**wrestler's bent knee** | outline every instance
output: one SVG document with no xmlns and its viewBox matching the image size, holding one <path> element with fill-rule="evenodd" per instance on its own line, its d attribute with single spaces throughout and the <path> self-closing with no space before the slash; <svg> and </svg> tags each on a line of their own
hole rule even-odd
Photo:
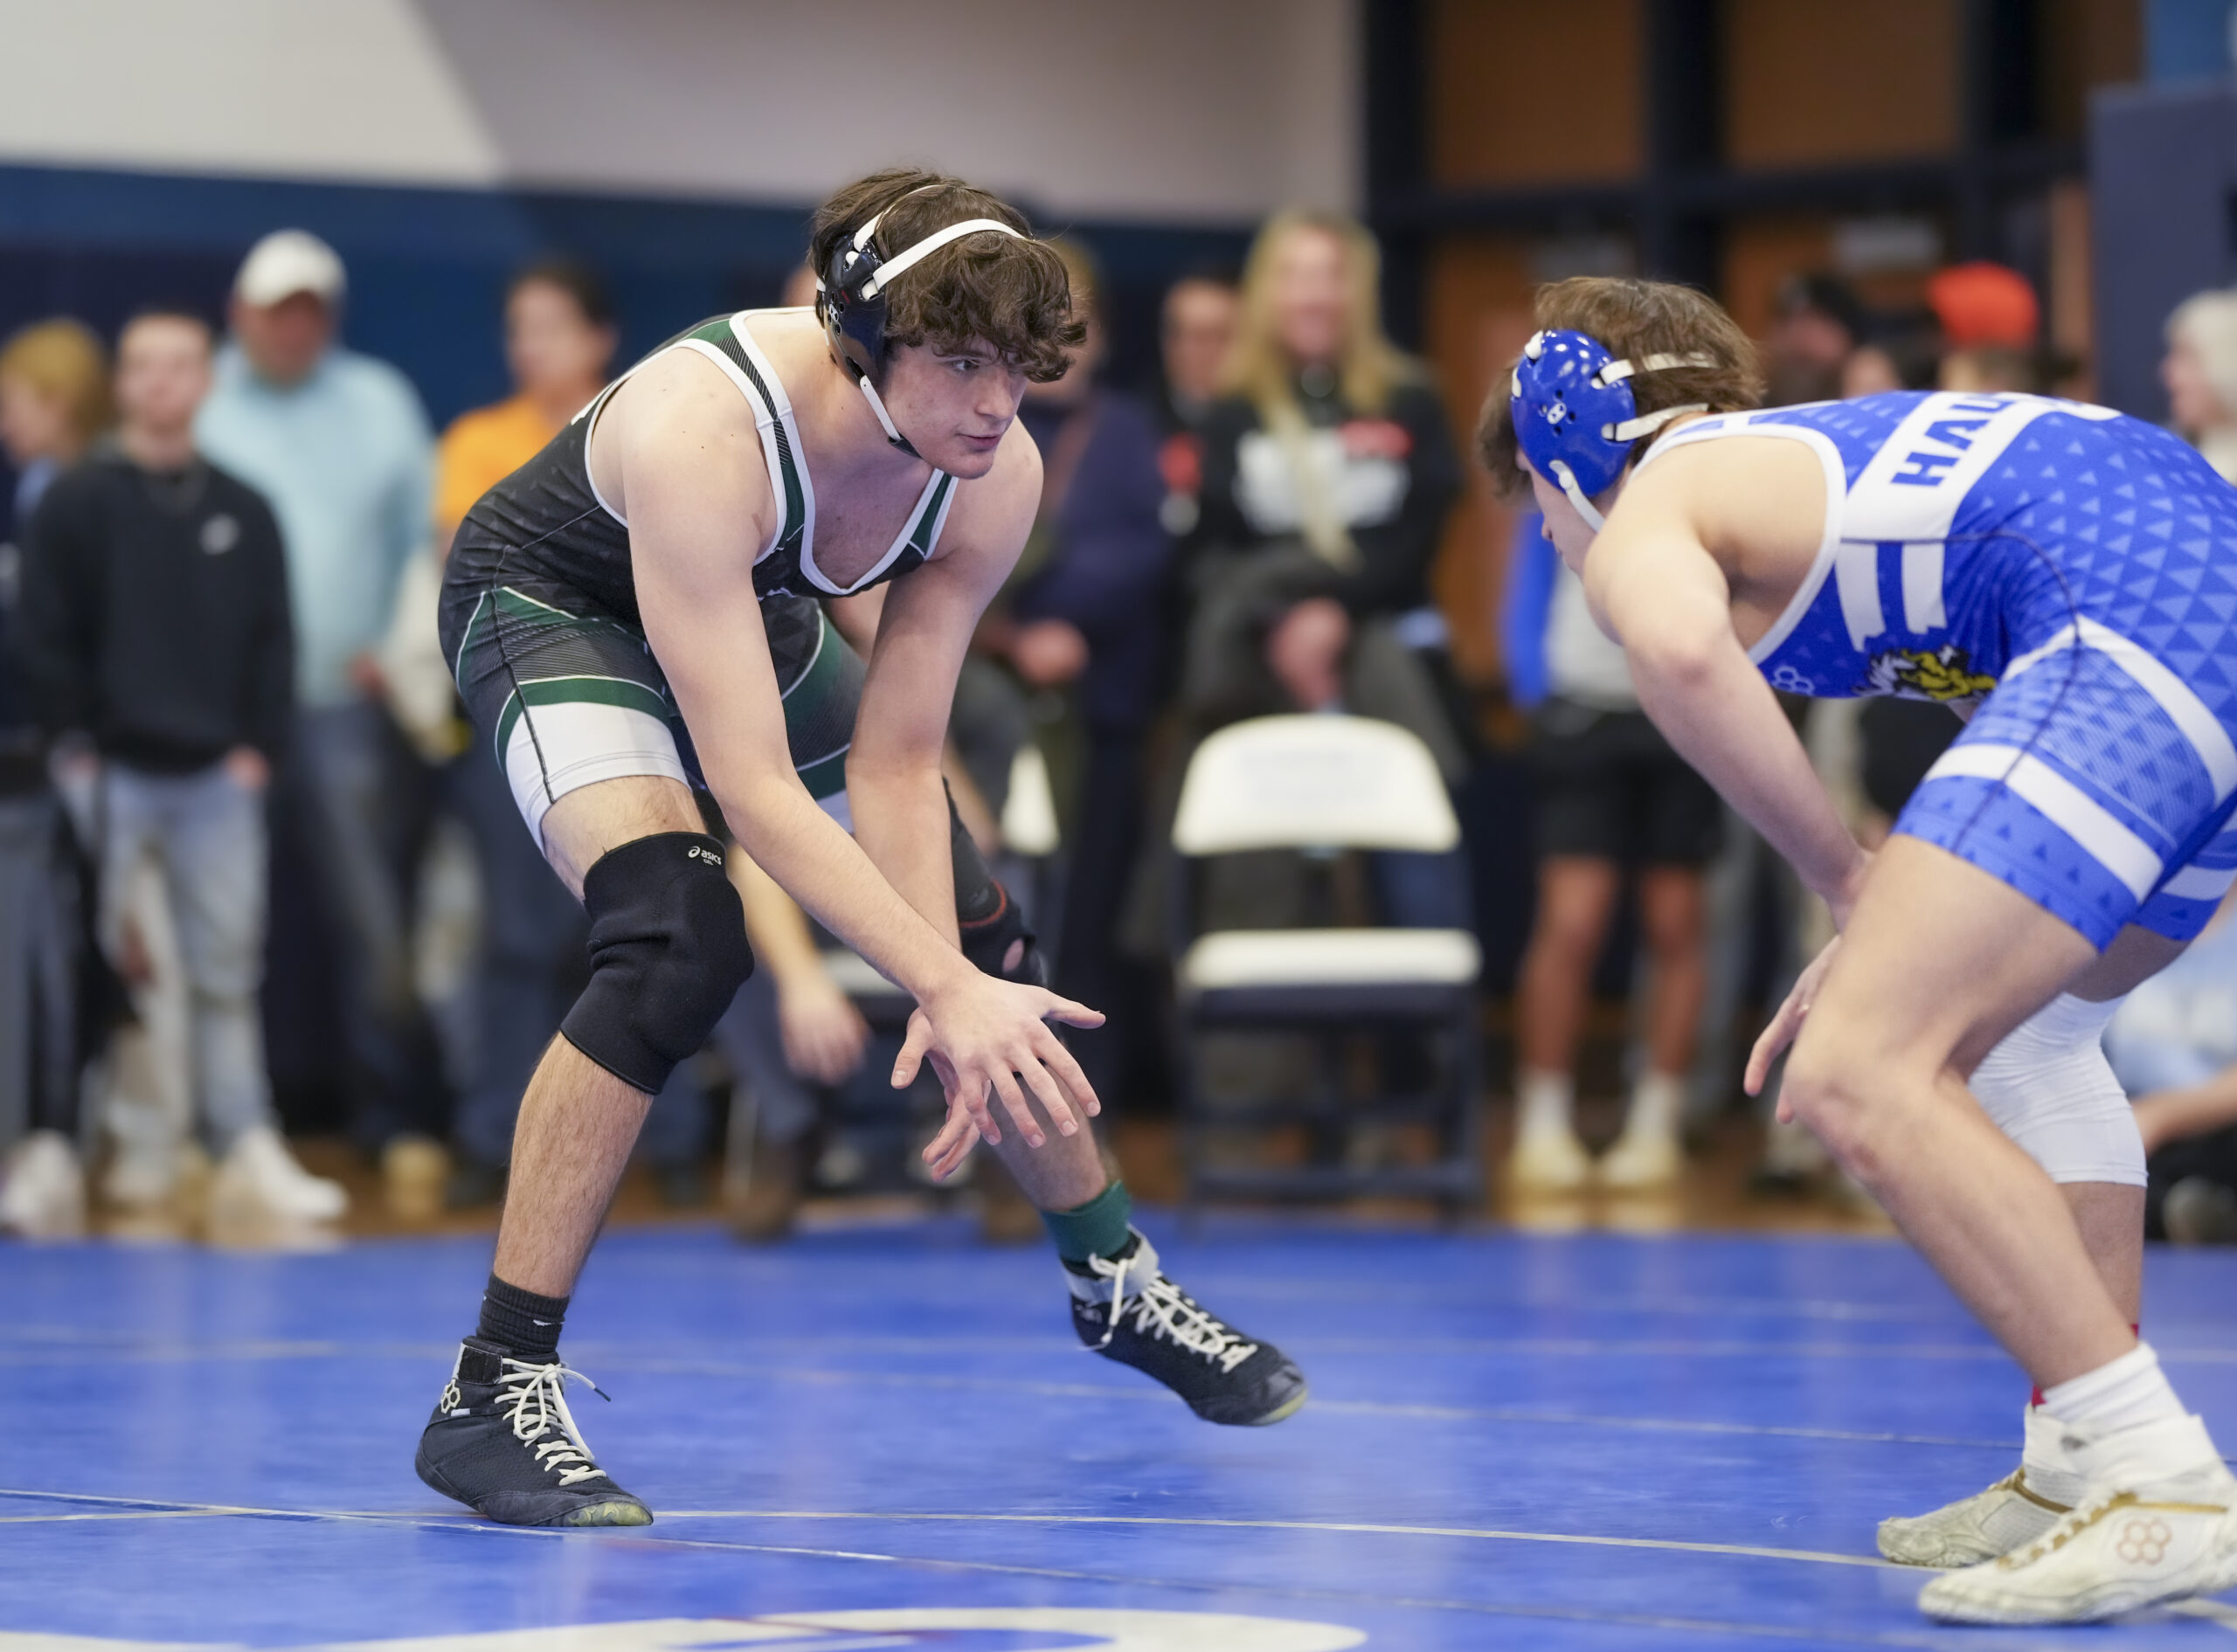
<svg viewBox="0 0 2237 1652">
<path fill-rule="evenodd" d="M 1872 1068 L 1862 1053 L 1815 1026 L 1806 1026 L 1789 1057 L 1779 1090 L 1781 1103 L 1811 1130 L 1846 1171 L 1870 1185 L 1879 1170 L 1880 1157 L 1874 1146 L 1880 1136 L 1887 1096 L 1876 1096 L 1865 1076 Z"/>
<path fill-rule="evenodd" d="M 582 1054 L 639 1090 L 657 1094 L 677 1065 L 697 1052 L 754 966 L 739 898 L 724 874 L 723 846 L 714 838 L 693 833 L 664 833 L 633 840 L 603 855 L 584 878 L 584 902 L 591 922 L 592 978 L 562 1024 L 562 1033 Z"/>
</svg>

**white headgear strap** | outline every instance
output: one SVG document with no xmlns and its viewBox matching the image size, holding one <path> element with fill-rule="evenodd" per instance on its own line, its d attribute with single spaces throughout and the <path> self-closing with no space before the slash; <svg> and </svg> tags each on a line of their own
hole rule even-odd
<svg viewBox="0 0 2237 1652">
<path fill-rule="evenodd" d="M 945 226 L 883 263 L 862 287 L 863 297 L 875 297 L 893 278 L 942 247 L 966 236 L 984 232 L 993 232 L 1016 238 L 1023 238 L 1012 226 L 997 220 L 979 218 Z M 878 219 L 873 218 L 862 232 L 864 237 L 876 227 Z"/>
<path fill-rule="evenodd" d="M 1605 519 L 1583 492 L 1571 468 L 1565 461 L 1555 460 L 1550 462 L 1549 468 L 1554 477 L 1587 525 L 1596 533 L 1605 526 Z"/>
</svg>

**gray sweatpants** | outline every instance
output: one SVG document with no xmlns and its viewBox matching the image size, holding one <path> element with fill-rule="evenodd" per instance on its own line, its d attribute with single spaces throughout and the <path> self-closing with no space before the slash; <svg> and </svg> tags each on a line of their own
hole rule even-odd
<svg viewBox="0 0 2237 1652">
<path fill-rule="evenodd" d="M 220 1158 L 243 1131 L 274 1122 L 257 995 L 263 968 L 267 891 L 267 837 L 263 798 L 240 787 L 218 766 L 183 776 L 151 774 L 112 763 L 103 765 L 101 942 L 113 960 L 120 957 L 133 871 L 143 858 L 155 859 L 162 872 L 189 1000 L 188 1036 L 195 1103 L 210 1147 Z"/>
</svg>

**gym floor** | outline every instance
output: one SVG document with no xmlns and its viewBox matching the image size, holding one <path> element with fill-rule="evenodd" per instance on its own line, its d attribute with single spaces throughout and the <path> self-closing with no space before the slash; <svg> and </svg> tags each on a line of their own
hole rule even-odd
<svg viewBox="0 0 2237 1652">
<path fill-rule="evenodd" d="M 807 1652 L 935 1646 L 954 1652 L 1320 1652 L 1320 1649 L 1965 1647 L 2229 1646 L 2237 1608 L 2218 1603 L 2080 1632 L 1937 1629 L 1911 1603 L 1923 1576 L 1873 1559 L 1873 1523 L 1981 1488 L 2013 1463 L 2025 1381 L 1900 1242 L 1873 1236 L 1428 1233 L 1303 1219 L 1214 1216 L 1193 1236 L 1155 1212 L 1145 1220 L 1181 1284 L 1305 1365 L 1315 1397 L 1297 1418 L 1264 1432 L 1212 1429 L 1148 1381 L 1077 1349 L 1047 1255 L 982 1248 L 960 1216 L 821 1232 L 755 1251 L 703 1225 L 616 1232 L 601 1246 L 571 1313 L 566 1354 L 615 1400 L 573 1388 L 573 1411 L 602 1459 L 659 1517 L 631 1534 L 527 1532 L 483 1524 L 418 1483 L 410 1455 L 487 1270 L 486 1237 L 391 1238 L 295 1256 L 107 1243 L 0 1252 L 0 1649 L 377 1644 L 477 1652 L 759 1647 Z M 2150 1258 L 2146 1327 L 2180 1388 L 2226 1441 L 2237 1439 L 2237 1363 L 2220 1257 L 2160 1250 Z"/>
</svg>

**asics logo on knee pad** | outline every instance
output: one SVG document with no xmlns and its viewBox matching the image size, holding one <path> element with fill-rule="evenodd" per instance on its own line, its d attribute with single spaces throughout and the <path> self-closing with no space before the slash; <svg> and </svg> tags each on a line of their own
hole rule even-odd
<svg viewBox="0 0 2237 1652">
<path fill-rule="evenodd" d="M 719 867 L 726 864 L 724 856 L 720 851 L 695 843 L 685 850 L 687 858 L 700 861 L 714 867 Z"/>
</svg>

